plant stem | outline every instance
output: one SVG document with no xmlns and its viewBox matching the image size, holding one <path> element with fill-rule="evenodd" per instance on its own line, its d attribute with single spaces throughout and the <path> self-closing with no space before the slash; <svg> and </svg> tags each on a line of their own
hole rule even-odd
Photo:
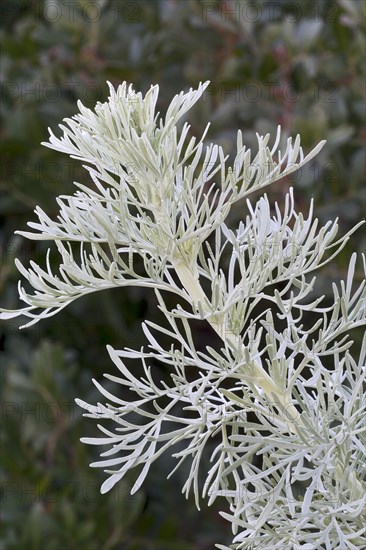
<svg viewBox="0 0 366 550">
<path fill-rule="evenodd" d="M 298 418 L 299 413 L 289 400 L 284 390 L 278 386 L 258 362 L 254 362 L 251 366 L 251 371 L 250 378 L 254 380 L 254 384 L 262 390 L 263 390 L 267 397 L 273 400 L 274 396 L 280 403 L 286 411 L 286 421 L 290 429 L 294 434 L 298 434 L 300 419 L 297 425 L 289 420 Z M 200 284 L 198 271 L 196 263 L 190 266 L 182 261 L 176 260 L 172 260 L 173 266 L 183 286 L 194 302 L 200 301 L 205 312 L 210 313 L 210 304 Z M 230 346 L 233 350 L 238 350 L 238 344 L 243 352 L 244 347 L 243 343 L 238 343 L 237 338 L 231 333 L 226 333 L 225 320 L 218 315 L 213 314 L 211 319 L 207 319 L 212 327 L 224 342 L 228 342 Z"/>
</svg>

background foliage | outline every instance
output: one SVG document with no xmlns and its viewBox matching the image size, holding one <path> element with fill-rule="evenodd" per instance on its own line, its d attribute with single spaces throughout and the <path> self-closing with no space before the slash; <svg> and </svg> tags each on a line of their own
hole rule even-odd
<svg viewBox="0 0 366 550">
<path fill-rule="evenodd" d="M 47 138 L 47 125 L 55 129 L 62 118 L 74 115 L 78 98 L 88 107 L 107 98 L 106 79 L 117 85 L 126 79 L 138 90 L 146 91 L 153 82 L 160 85 L 159 109 L 163 112 L 174 94 L 210 78 L 212 86 L 190 116 L 193 133 L 200 133 L 208 120 L 213 120 L 208 139 L 222 144 L 230 153 L 235 143 L 237 128 L 242 128 L 246 142 L 254 145 L 256 132 L 273 132 L 280 123 L 290 136 L 300 132 L 305 148 L 312 148 L 321 138 L 329 142 L 311 166 L 267 190 L 271 199 L 280 201 L 290 185 L 294 185 L 298 208 L 307 210 L 310 197 L 314 195 L 317 215 L 322 223 L 338 216 L 343 233 L 362 218 L 365 205 L 364 173 L 366 136 L 364 115 L 365 95 L 365 5 L 363 0 L 261 0 L 253 1 L 145 0 L 6 0 L 1 3 L 1 74 L 2 164 L 1 183 L 2 307 L 17 307 L 17 274 L 13 259 L 42 259 L 47 243 L 26 241 L 12 234 L 15 229 L 24 229 L 37 204 L 51 215 L 57 215 L 56 195 L 73 193 L 73 181 L 87 182 L 81 165 L 39 145 Z M 47 549 L 114 550 L 209 550 L 215 542 L 228 543 L 231 539 L 227 526 L 215 509 L 204 509 L 199 515 L 177 490 L 185 473 L 166 481 L 170 458 L 160 458 L 140 493 L 131 497 L 126 482 L 104 497 L 98 494 L 104 474 L 87 466 L 97 457 L 92 449 L 79 444 L 80 435 L 91 435 L 92 424 L 83 419 L 73 400 L 77 396 L 94 403 L 98 398 L 90 380 L 112 369 L 104 345 L 138 347 L 144 342 L 139 324 L 145 317 L 154 320 L 155 296 L 139 289 L 120 289 L 82 299 L 54 318 L 19 333 L 17 320 L 3 325 L 1 340 L 2 359 L 1 508 L 1 550 L 41 549 L 47 540 Z M 318 291 L 326 294 L 330 281 L 342 276 L 351 250 L 366 248 L 359 232 L 334 265 L 320 273 Z M 196 327 L 202 346 L 214 344 L 211 333 L 203 326 Z M 243 217 L 243 204 L 233 212 L 233 223 Z"/>
</svg>

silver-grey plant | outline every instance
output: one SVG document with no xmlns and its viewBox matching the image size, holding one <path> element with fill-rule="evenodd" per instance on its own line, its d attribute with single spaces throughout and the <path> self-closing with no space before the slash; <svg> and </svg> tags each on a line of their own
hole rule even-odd
<svg viewBox="0 0 366 550">
<path fill-rule="evenodd" d="M 153 288 L 167 323 L 165 327 L 146 320 L 142 326 L 148 342 L 147 349 L 107 349 L 120 375 L 104 375 L 116 384 L 116 396 L 94 381 L 107 402 L 91 405 L 76 399 L 89 417 L 114 423 L 114 432 L 101 425 L 102 438 L 83 438 L 85 443 L 110 447 L 93 466 L 102 466 L 109 475 L 101 489 L 104 494 L 132 468 L 141 467 L 131 493 L 139 490 L 153 461 L 166 451 L 178 459 L 176 468 L 188 461 L 184 494 L 193 492 L 198 509 L 201 496 L 211 504 L 219 497 L 228 501 L 222 515 L 231 523 L 234 537 L 231 547 L 216 545 L 221 549 L 365 549 L 365 336 L 358 359 L 351 354 L 350 330 L 366 324 L 365 278 L 356 286 L 354 280 L 356 253 L 351 258 L 346 281 L 333 286 L 334 303 L 322 306 L 323 298 L 310 298 L 316 278 L 308 275 L 334 258 L 360 224 L 337 241 L 337 222 L 329 222 L 319 230 L 311 205 L 307 218 L 295 211 L 292 188 L 288 193 L 282 210 L 276 203 L 272 212 L 266 194 L 253 205 L 247 200 L 248 216 L 234 231 L 226 223 L 232 204 L 303 166 L 321 150 L 323 141 L 305 157 L 298 138 L 283 140 L 280 127 L 272 147 L 269 136 L 257 136 L 258 151 L 255 157 L 243 144 L 241 131 L 237 135 L 237 153 L 231 164 L 220 145 L 205 145 L 205 138 L 188 137 L 190 125 L 178 123 L 203 93 L 208 83 L 175 96 L 162 119 L 155 110 L 159 86 L 152 86 L 144 97 L 124 82 L 116 91 L 110 84 L 110 98 L 92 111 L 79 102 L 80 113 L 60 125 L 64 135 L 59 139 L 50 131 L 48 146 L 83 161 L 95 188 L 76 183 L 75 195 L 58 197 L 60 212 L 55 221 L 37 206 L 38 222 L 28 224 L 35 232 L 17 232 L 30 239 L 53 240 L 60 254 L 59 274 L 53 274 L 48 257 L 44 269 L 32 261 L 28 270 L 16 259 L 17 268 L 35 290 L 31 295 L 19 284 L 19 297 L 28 305 L 15 311 L 2 310 L 2 319 L 25 315 L 29 326 L 56 313 L 80 296 L 103 289 L 132 285 Z M 206 320 L 222 339 L 221 349 L 197 350 L 191 331 L 193 319 Z M 170 368 L 170 382 L 157 381 L 149 363 L 152 357 Z M 142 363 L 144 375 L 138 378 L 125 362 L 136 358 Z M 162 291 L 175 294 L 179 302 L 174 310 L 167 307 Z M 131 401 L 118 396 L 118 384 L 130 389 Z M 159 333 L 170 338 L 171 346 L 164 350 L 158 340 Z M 146 274 L 136 272 L 136 257 L 142 259 Z M 304 327 L 303 316 L 311 311 L 311 326 Z M 210 466 L 201 458 L 210 450 Z"/>
</svg>

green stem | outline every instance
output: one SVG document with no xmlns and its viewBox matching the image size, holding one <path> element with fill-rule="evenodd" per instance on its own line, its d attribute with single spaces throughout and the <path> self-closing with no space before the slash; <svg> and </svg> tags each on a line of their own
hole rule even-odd
<svg viewBox="0 0 366 550">
<path fill-rule="evenodd" d="M 297 419 L 299 413 L 294 406 L 288 400 L 286 393 L 278 386 L 264 369 L 258 363 L 253 362 L 252 370 L 250 378 L 254 379 L 254 384 L 264 391 L 267 396 L 273 400 L 274 396 L 281 404 L 287 413 L 286 418 L 288 425 L 292 432 L 298 434 L 298 426 L 289 420 L 289 418 Z M 173 260 L 172 264 L 182 284 L 194 302 L 200 301 L 205 312 L 210 313 L 210 304 L 200 284 L 198 271 L 196 263 L 190 266 L 182 261 L 177 260 Z M 238 347 L 238 343 L 235 337 L 232 333 L 227 334 L 224 320 L 213 314 L 211 319 L 207 319 L 210 324 L 223 341 L 227 341 L 232 349 L 236 350 Z M 241 342 L 239 345 L 243 348 L 245 347 Z"/>
</svg>

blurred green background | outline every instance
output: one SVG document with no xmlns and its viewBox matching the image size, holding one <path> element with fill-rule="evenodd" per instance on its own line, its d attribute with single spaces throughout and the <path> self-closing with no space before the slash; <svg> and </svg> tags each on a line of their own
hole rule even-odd
<svg viewBox="0 0 366 550">
<path fill-rule="evenodd" d="M 15 229 L 25 229 L 27 220 L 36 219 L 32 211 L 38 204 L 50 215 L 57 215 L 56 195 L 73 193 L 73 181 L 88 182 L 81 165 L 39 144 L 48 138 L 47 126 L 55 130 L 63 118 L 76 114 L 78 98 L 89 108 L 108 97 L 107 79 L 117 86 L 123 79 L 133 83 L 137 90 L 147 91 L 151 84 L 160 84 L 159 110 L 163 113 L 175 93 L 209 79 L 212 87 L 189 115 L 193 133 L 200 134 L 209 119 L 213 122 L 207 139 L 220 143 L 229 153 L 234 150 L 237 128 L 243 129 L 245 141 L 255 147 L 255 132 L 274 134 L 279 123 L 289 136 L 300 132 L 306 152 L 324 138 L 328 143 L 318 157 L 300 172 L 282 180 L 267 190 L 270 198 L 281 202 L 290 185 L 294 186 L 298 209 L 307 211 L 310 198 L 314 197 L 316 214 L 322 222 L 339 217 L 342 234 L 365 215 L 365 3 L 361 0 L 259 0 L 255 1 L 142 0 L 2 0 L 1 5 L 1 190 L 0 233 L 2 256 L 1 283 L 2 307 L 18 308 L 16 256 L 26 264 L 31 259 L 42 262 L 48 243 L 31 242 L 13 235 Z M 141 346 L 144 342 L 140 325 L 143 318 L 154 319 L 156 302 L 153 293 L 139 289 L 119 289 L 83 298 L 52 319 L 19 332 L 19 320 L 2 325 L 1 348 L 2 425 L 1 430 L 1 550 L 165 550 L 211 550 L 216 542 L 229 543 L 232 534 L 215 507 L 197 512 L 191 500 L 186 501 L 178 489 L 184 482 L 184 470 L 169 480 L 165 479 L 175 463 L 168 455 L 156 462 L 141 491 L 132 497 L 128 490 L 135 474 L 107 495 L 99 496 L 99 487 L 106 474 L 87 465 L 97 458 L 98 448 L 89 448 L 78 442 L 81 436 L 98 434 L 95 422 L 82 418 L 74 402 L 76 396 L 93 403 L 100 399 L 90 380 L 114 370 L 104 346 L 108 343 L 117 348 Z M 360 230 L 336 261 L 320 272 L 318 293 L 329 293 L 331 281 L 344 276 L 351 250 L 366 249 Z M 233 223 L 242 218 L 242 204 L 233 211 Z M 202 326 L 200 334 L 203 347 L 211 337 Z"/>
</svg>

